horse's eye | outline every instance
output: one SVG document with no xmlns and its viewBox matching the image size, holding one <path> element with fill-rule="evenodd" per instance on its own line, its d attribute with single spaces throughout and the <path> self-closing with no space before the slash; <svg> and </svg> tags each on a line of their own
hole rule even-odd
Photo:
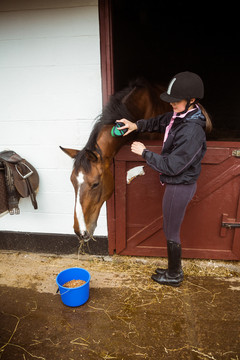
<svg viewBox="0 0 240 360">
<path fill-rule="evenodd" d="M 91 188 L 94 189 L 97 187 L 98 187 L 99 183 L 100 182 L 97 182 L 93 184 Z"/>
</svg>

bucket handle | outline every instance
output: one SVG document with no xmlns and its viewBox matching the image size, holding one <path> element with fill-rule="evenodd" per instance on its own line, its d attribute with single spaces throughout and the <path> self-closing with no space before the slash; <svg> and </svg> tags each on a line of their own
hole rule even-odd
<svg viewBox="0 0 240 360">
<path fill-rule="evenodd" d="M 62 295 L 61 296 L 67 293 L 71 290 L 73 289 L 71 288 L 70 288 L 63 293 L 61 294 L 60 293 L 60 292 L 59 287 L 56 292 L 57 295 L 59 292 L 59 295 Z"/>
</svg>

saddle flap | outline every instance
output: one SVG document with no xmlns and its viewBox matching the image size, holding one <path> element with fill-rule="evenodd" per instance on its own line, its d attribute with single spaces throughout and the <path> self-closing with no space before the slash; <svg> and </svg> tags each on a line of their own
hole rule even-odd
<svg viewBox="0 0 240 360">
<path fill-rule="evenodd" d="M 38 188 L 39 182 L 39 176 L 36 170 L 30 163 L 23 159 L 19 163 L 15 164 L 10 164 L 14 180 L 14 184 L 21 197 L 27 197 L 30 195 L 29 191 L 29 187 L 26 180 L 26 178 L 29 182 L 33 191 L 36 192 Z"/>
</svg>

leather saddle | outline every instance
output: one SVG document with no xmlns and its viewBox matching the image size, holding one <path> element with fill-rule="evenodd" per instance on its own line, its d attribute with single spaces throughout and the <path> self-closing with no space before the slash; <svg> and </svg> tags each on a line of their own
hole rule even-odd
<svg viewBox="0 0 240 360">
<path fill-rule="evenodd" d="M 9 211 L 11 215 L 20 213 L 19 207 L 18 205 L 20 197 L 24 198 L 30 196 L 34 209 L 37 209 L 38 207 L 36 199 L 36 193 L 38 189 L 39 183 L 39 176 L 36 170 L 29 162 L 22 158 L 16 153 L 13 151 L 9 150 L 0 152 L 0 214 L 5 211 Z"/>
</svg>

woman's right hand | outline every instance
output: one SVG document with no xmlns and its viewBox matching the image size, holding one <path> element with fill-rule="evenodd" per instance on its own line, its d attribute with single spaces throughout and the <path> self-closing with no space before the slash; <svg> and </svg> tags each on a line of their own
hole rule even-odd
<svg viewBox="0 0 240 360">
<path fill-rule="evenodd" d="M 128 129 L 128 130 L 123 136 L 129 135 L 131 132 L 137 130 L 137 126 L 136 123 L 134 123 L 124 118 L 123 118 L 120 120 L 115 121 L 118 122 L 124 123 L 124 126 L 118 128 L 119 130 Z"/>
</svg>

